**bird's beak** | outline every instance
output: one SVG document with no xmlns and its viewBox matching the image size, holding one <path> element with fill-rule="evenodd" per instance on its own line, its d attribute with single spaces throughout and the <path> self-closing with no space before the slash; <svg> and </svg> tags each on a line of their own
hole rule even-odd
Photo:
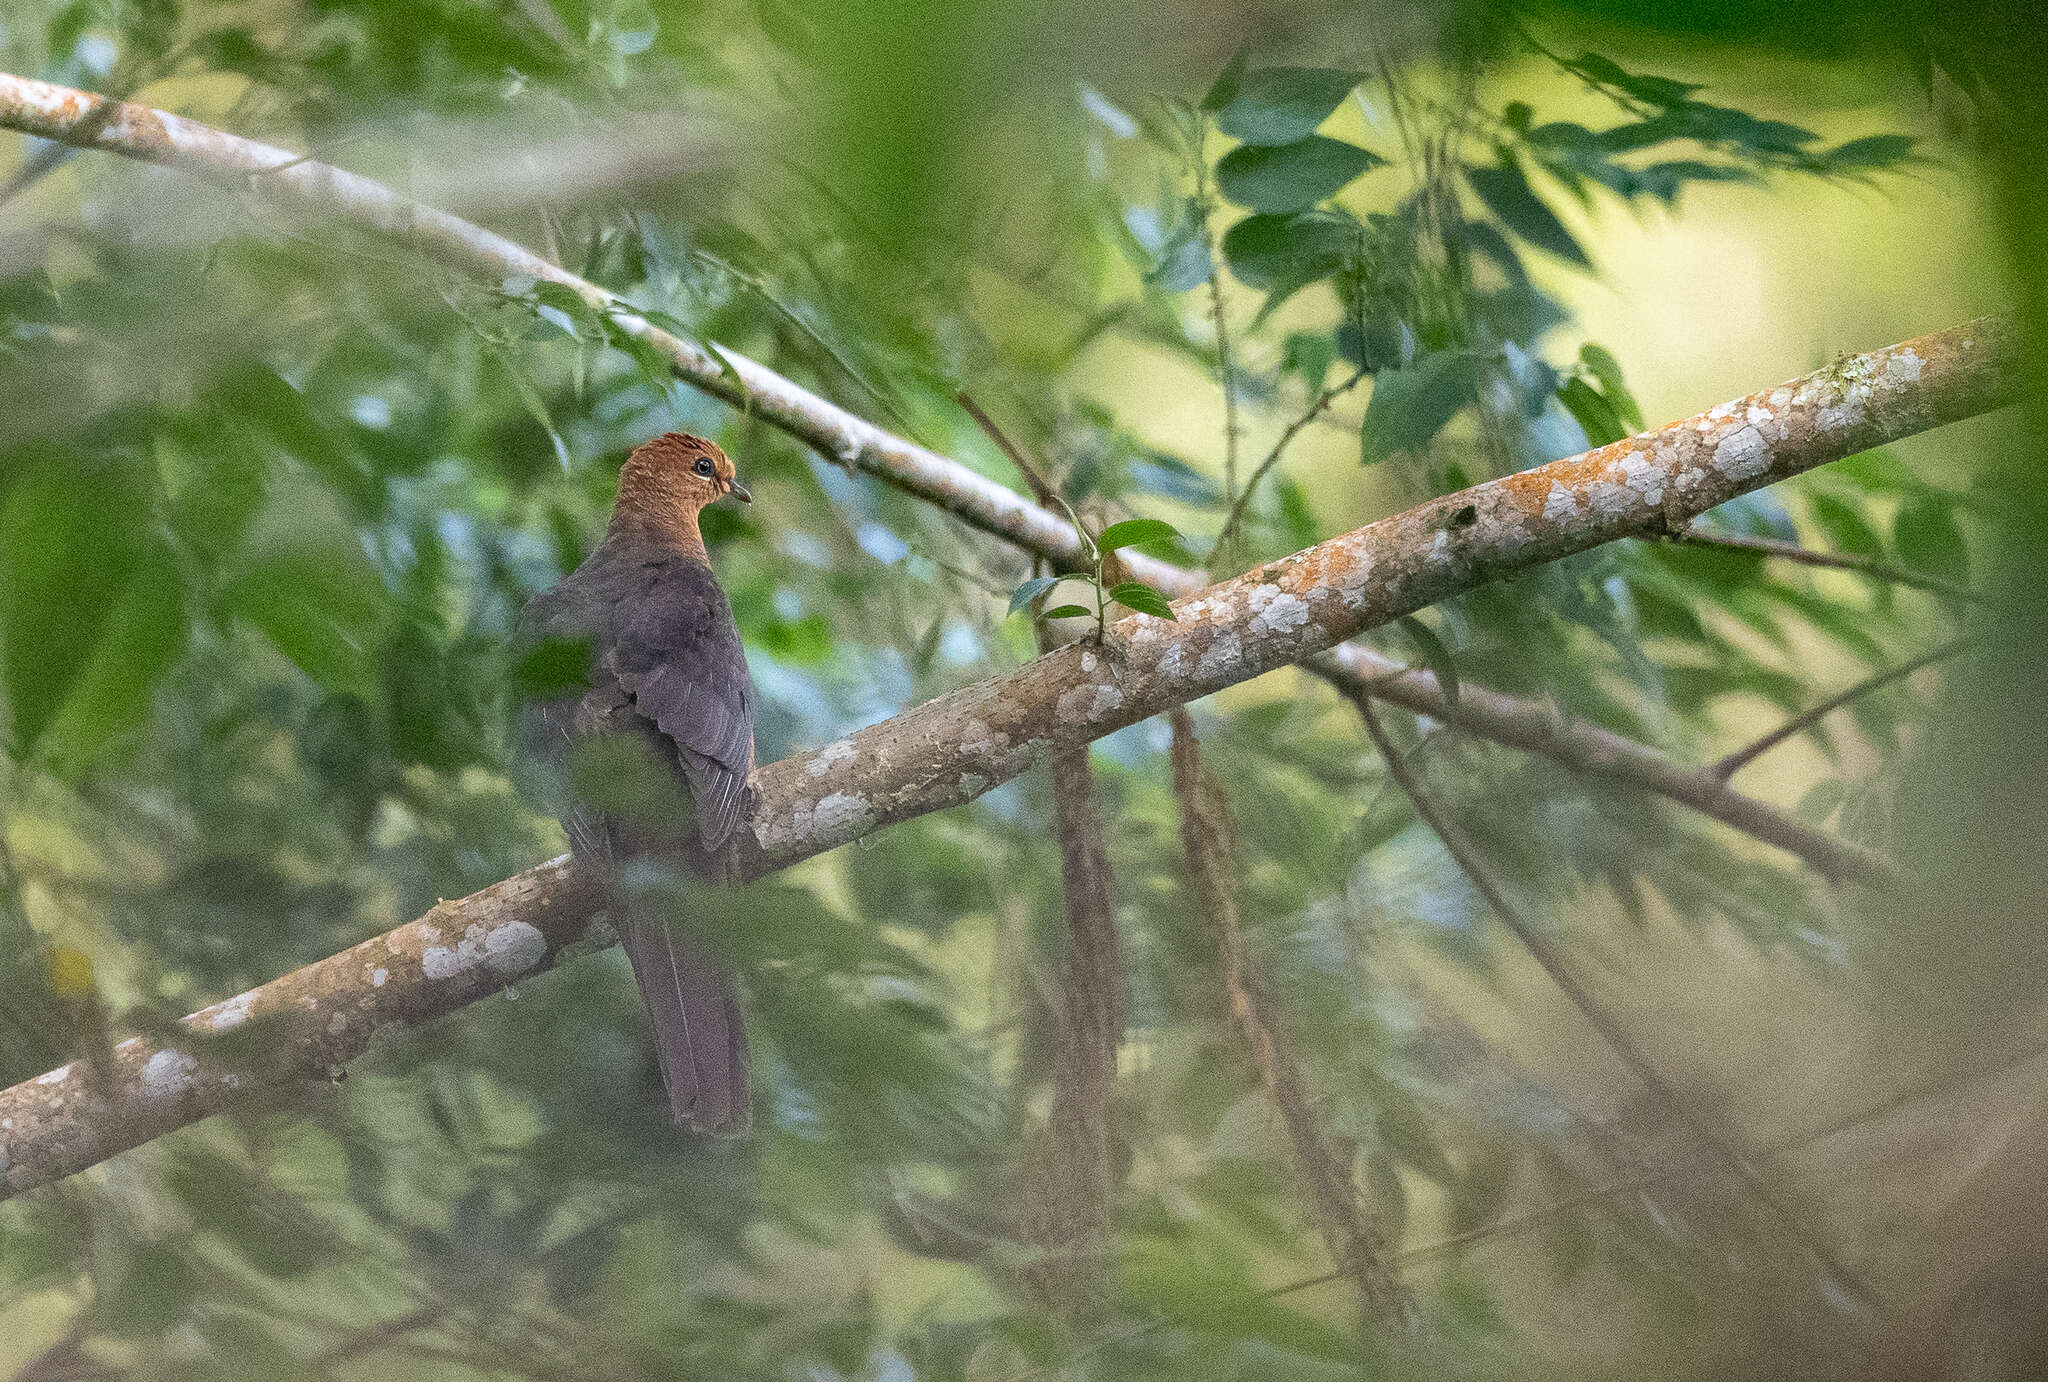
<svg viewBox="0 0 2048 1382">
<path fill-rule="evenodd" d="M 727 492 L 742 502 L 750 504 L 753 502 L 750 492 L 736 480 L 728 480 L 727 485 Z"/>
</svg>

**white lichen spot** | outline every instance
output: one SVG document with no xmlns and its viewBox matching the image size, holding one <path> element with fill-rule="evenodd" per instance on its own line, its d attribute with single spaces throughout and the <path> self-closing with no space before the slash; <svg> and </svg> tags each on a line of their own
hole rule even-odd
<svg viewBox="0 0 2048 1382">
<path fill-rule="evenodd" d="M 1721 440 L 1715 449 L 1712 465 L 1729 480 L 1746 481 L 1764 473 L 1769 466 L 1770 448 L 1763 437 L 1754 426 L 1745 426 Z"/>
<path fill-rule="evenodd" d="M 1008 744 L 1008 734 L 992 732 L 989 726 L 979 719 L 969 719 L 962 731 L 960 746 L 962 752 L 975 758 L 990 759 L 999 755 Z"/>
<path fill-rule="evenodd" d="M 37 1078 L 36 1083 L 43 1085 L 49 1085 L 62 1083 L 68 1078 L 72 1068 L 70 1064 L 66 1064 Z"/>
<path fill-rule="evenodd" d="M 1644 502 L 1653 507 L 1662 503 L 1665 474 L 1656 464 L 1638 453 L 1630 453 L 1617 464 L 1627 488 L 1640 495 Z"/>
<path fill-rule="evenodd" d="M 1097 659 L 1093 653 L 1084 651 L 1081 660 L 1082 669 L 1084 673 L 1091 673 L 1096 669 Z"/>
<path fill-rule="evenodd" d="M 1773 408 L 1781 410 L 1787 407 L 1793 401 L 1793 391 L 1787 387 L 1778 387 L 1770 396 L 1769 402 Z"/>
<path fill-rule="evenodd" d="M 1860 402 L 1854 400 L 1821 409 L 1816 418 L 1816 426 L 1822 431 L 1835 431 L 1858 426 L 1865 420 L 1865 411 Z"/>
<path fill-rule="evenodd" d="M 1092 723 L 1122 704 L 1123 694 L 1115 685 L 1092 684 L 1072 688 L 1061 694 L 1056 705 L 1056 718 L 1065 723 Z"/>
<path fill-rule="evenodd" d="M 1631 508 L 1632 493 L 1628 488 L 1610 481 L 1600 480 L 1586 485 L 1585 498 L 1590 508 L 1596 513 L 1610 516 L 1625 513 Z"/>
<path fill-rule="evenodd" d="M 145 1098 L 155 1099 L 175 1095 L 189 1088 L 198 1063 L 193 1057 L 175 1048 L 168 1048 L 155 1054 L 145 1063 L 140 1076 L 141 1092 Z"/>
<path fill-rule="evenodd" d="M 851 835 L 873 814 L 867 801 L 856 795 L 845 793 L 833 793 L 817 803 L 812 813 L 811 830 L 830 836 Z"/>
<path fill-rule="evenodd" d="M 372 971 L 371 978 L 372 986 L 380 988 L 385 985 L 388 980 L 388 970 L 383 967 L 377 967 Z"/>
<path fill-rule="evenodd" d="M 529 970 L 545 956 L 547 947 L 544 935 L 530 923 L 515 919 L 491 931 L 484 940 L 484 959 L 488 968 L 500 975 L 518 974 Z"/>
<path fill-rule="evenodd" d="M 430 923 L 422 923 L 419 927 L 419 933 L 424 940 L 431 941 L 439 940 L 441 932 L 438 927 Z"/>
<path fill-rule="evenodd" d="M 454 946 L 435 946 L 426 948 L 422 954 L 422 969 L 427 979 L 439 981 L 454 979 L 476 965 L 481 959 L 481 948 L 472 941 L 465 939 Z"/>
<path fill-rule="evenodd" d="M 1248 627 L 1255 633 L 1264 632 L 1283 636 L 1303 627 L 1310 619 L 1310 610 L 1305 600 L 1272 584 L 1261 584 L 1251 591 L 1248 601 L 1252 614 Z"/>
<path fill-rule="evenodd" d="M 1886 375 L 1893 384 L 1917 382 L 1921 378 L 1924 363 L 1914 350 L 1907 348 L 1892 356 L 1887 366 Z"/>
<path fill-rule="evenodd" d="M 229 1031 L 239 1026 L 247 1019 L 254 994 L 245 992 L 229 999 L 220 1004 L 210 1020 L 211 1028 L 216 1031 Z"/>
<path fill-rule="evenodd" d="M 1554 482 L 1546 498 L 1542 517 L 1549 521 L 1570 521 L 1579 518 L 1579 506 L 1577 497 L 1572 490 L 1558 482 Z"/>
<path fill-rule="evenodd" d="M 842 739 L 821 748 L 806 766 L 806 773 L 813 778 L 823 776 L 839 763 L 856 757 L 858 751 L 850 739 Z"/>
<path fill-rule="evenodd" d="M 1197 665 L 1197 675 L 1202 678 L 1224 675 L 1235 669 L 1242 659 L 1242 648 L 1238 633 L 1228 628 L 1221 630 L 1218 636 L 1202 654 Z"/>
</svg>

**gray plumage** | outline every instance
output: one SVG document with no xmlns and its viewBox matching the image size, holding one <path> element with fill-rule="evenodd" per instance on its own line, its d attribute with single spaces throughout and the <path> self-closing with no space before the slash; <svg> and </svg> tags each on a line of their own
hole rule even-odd
<svg viewBox="0 0 2048 1382">
<path fill-rule="evenodd" d="M 674 929 L 620 885 L 626 865 L 647 858 L 717 882 L 724 849 L 747 814 L 753 754 L 754 695 L 738 630 L 697 535 L 695 515 L 704 500 L 686 488 L 698 457 L 717 456 L 726 492 L 741 494 L 722 452 L 699 439 L 670 434 L 636 453 L 622 473 L 620 498 L 607 539 L 574 573 L 530 602 L 521 619 L 521 643 L 588 649 L 586 684 L 533 701 L 526 710 L 526 734 L 536 758 L 551 767 L 551 791 L 576 857 L 614 889 L 614 912 L 651 1024 L 674 1119 L 707 1132 L 744 1131 L 748 1118 L 746 1041 L 734 984 L 710 952 Z M 667 501 L 681 495 L 680 519 Z"/>
</svg>

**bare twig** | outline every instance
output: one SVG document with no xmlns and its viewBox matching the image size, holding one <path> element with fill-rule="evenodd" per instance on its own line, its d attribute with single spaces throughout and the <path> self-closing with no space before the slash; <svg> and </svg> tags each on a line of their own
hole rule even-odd
<svg viewBox="0 0 2048 1382">
<path fill-rule="evenodd" d="M 1451 858 L 1518 941 L 1621 1060 L 1742 1181 L 1746 1188 L 1849 1294 L 1870 1309 L 1878 1304 L 1870 1290 L 1765 1182 L 1745 1152 L 1725 1136 L 1661 1073 L 1628 1033 L 1581 982 L 1549 939 L 1509 902 L 1457 824 L 1435 804 L 1393 742 L 1368 697 L 1355 701 L 1364 725 L 1391 776 L 1406 793 L 1419 819 L 1436 835 Z"/>
<path fill-rule="evenodd" d="M 1213 942 L 1227 1011 L 1246 1047 L 1261 1087 L 1280 1110 L 1304 1192 L 1337 1268 L 1356 1284 L 1367 1318 L 1389 1315 L 1405 1322 L 1412 1317 L 1412 1302 L 1389 1268 L 1384 1238 L 1361 1206 L 1350 1167 L 1323 1132 L 1289 1038 L 1253 965 L 1239 925 L 1238 877 L 1234 827 L 1225 795 L 1203 767 L 1192 721 L 1183 708 L 1171 712 L 1173 785 L 1180 804 L 1183 848 L 1192 887 Z"/>
<path fill-rule="evenodd" d="M 1056 506 L 1059 499 L 1057 492 L 1034 465 L 1023 450 L 964 389 L 957 394 L 957 400 L 976 423 L 1018 470 L 1038 503 L 1047 508 Z"/>
<path fill-rule="evenodd" d="M 1268 453 L 1254 469 L 1229 510 L 1215 540 L 1215 549 L 1220 552 L 1229 550 L 1254 492 L 1265 475 L 1278 463 L 1287 447 L 1298 433 L 1324 412 L 1334 400 L 1356 387 L 1368 374 L 1361 366 L 1344 381 L 1322 391 L 1307 410 L 1288 425 Z"/>
<path fill-rule="evenodd" d="M 1777 539 L 1706 532 L 1693 525 L 1664 535 L 1665 539 L 1678 544 L 1760 554 L 1814 567 L 1845 570 L 1932 593 L 1961 602 L 1981 603 L 1985 597 L 1969 588 L 1944 579 L 1865 556 L 1819 551 Z"/>
<path fill-rule="evenodd" d="M 1956 638 L 1901 664 L 1874 674 L 1819 703 L 1748 745 L 1720 759 L 1707 770 L 1715 777 L 1724 782 L 1753 760 L 1816 724 L 1827 715 L 1847 704 L 1968 649 L 1975 640 L 1965 636 Z"/>
<path fill-rule="evenodd" d="M 1516 1234 L 1587 1204 L 1656 1187 L 1683 1176 L 1697 1175 L 1698 1164 L 1687 1160 L 1597 1187 L 1454 1234 L 1395 1252 L 1394 1261 L 1403 1267 L 1474 1244 Z M 1775 1157 L 1798 1151 L 1876 1120 L 1919 1101 L 1949 1093 L 1959 1087 L 2016 1068 L 2048 1054 L 2048 1042 L 2038 1042 L 1993 1065 L 1933 1077 L 1809 1129 L 1779 1139 L 1757 1152 L 1760 1157 Z M 1272 1298 L 1336 1281 L 1342 1274 L 1328 1271 L 1260 1292 L 1260 1298 Z"/>
</svg>

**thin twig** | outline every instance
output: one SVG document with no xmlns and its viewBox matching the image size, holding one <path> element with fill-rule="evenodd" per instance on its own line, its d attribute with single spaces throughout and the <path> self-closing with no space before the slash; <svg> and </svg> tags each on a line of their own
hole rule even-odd
<svg viewBox="0 0 2048 1382">
<path fill-rule="evenodd" d="M 1974 641 L 1970 636 L 1962 636 L 1897 666 L 1874 674 L 1810 708 L 1759 739 L 1717 761 L 1709 769 L 1713 776 L 1725 782 L 1747 764 L 1771 749 L 1809 728 L 1838 708 L 1929 666 L 1966 650 Z"/>
<path fill-rule="evenodd" d="M 964 389 L 957 393 L 957 401 L 1020 472 L 1037 502 L 1044 507 L 1058 507 L 1058 493 L 1031 462 L 1023 450 Z"/>
<path fill-rule="evenodd" d="M 1324 412 L 1334 400 L 1356 387 L 1368 374 L 1362 365 L 1347 380 L 1323 390 L 1307 410 L 1288 425 L 1269 452 L 1248 477 L 1243 490 L 1237 495 L 1216 538 L 1214 546 L 1217 551 L 1228 550 L 1254 492 L 1262 479 L 1277 464 L 1286 448 L 1298 433 Z"/>
<path fill-rule="evenodd" d="M 1218 370 L 1225 408 L 1225 500 L 1234 503 L 1237 491 L 1237 469 L 1240 428 L 1234 366 L 1226 315 L 1217 242 L 1211 231 L 1209 221 L 1212 209 L 1205 150 L 1208 128 L 1205 121 L 1191 150 L 1191 155 L 1196 181 L 1195 202 L 1203 244 L 1209 263 L 1207 283 L 1214 326 Z"/>
<path fill-rule="evenodd" d="M 1698 1171 L 1696 1162 L 1672 1164 L 1501 1218 L 1490 1223 L 1397 1251 L 1393 1259 L 1400 1267 L 1479 1242 L 1516 1234 L 1558 1215 L 1599 1200 L 1648 1189 Z M 1866 1106 L 1774 1142 L 1758 1152 L 1760 1157 L 1776 1157 L 1798 1151 L 1876 1120 L 1909 1105 L 2019 1067 L 2048 1054 L 2048 1041 L 2034 1043 L 2007 1059 L 1986 1067 L 1945 1073 L 1893 1093 Z M 1325 1272 L 1261 1292 L 1259 1299 L 1269 1299 L 1339 1280 L 1342 1273 Z"/>
<path fill-rule="evenodd" d="M 1354 700 L 1368 733 L 1391 775 L 1407 794 L 1419 819 L 1436 835 L 1451 858 L 1510 931 L 1616 1054 L 1742 1181 L 1750 1193 L 1800 1242 L 1851 1297 L 1874 1310 L 1877 1297 L 1764 1182 L 1744 1152 L 1716 1129 L 1659 1071 L 1613 1016 L 1605 1010 L 1571 970 L 1551 942 L 1508 901 L 1461 830 L 1423 790 L 1406 759 L 1399 753 L 1368 697 L 1362 695 Z"/>
<path fill-rule="evenodd" d="M 1865 556 L 1819 551 L 1777 539 L 1705 532 L 1695 527 L 1686 527 L 1664 535 L 1666 540 L 1683 545 L 1756 553 L 1815 567 L 1846 570 L 1933 593 L 1962 602 L 1982 603 L 1986 597 L 1964 585 Z"/>
</svg>

